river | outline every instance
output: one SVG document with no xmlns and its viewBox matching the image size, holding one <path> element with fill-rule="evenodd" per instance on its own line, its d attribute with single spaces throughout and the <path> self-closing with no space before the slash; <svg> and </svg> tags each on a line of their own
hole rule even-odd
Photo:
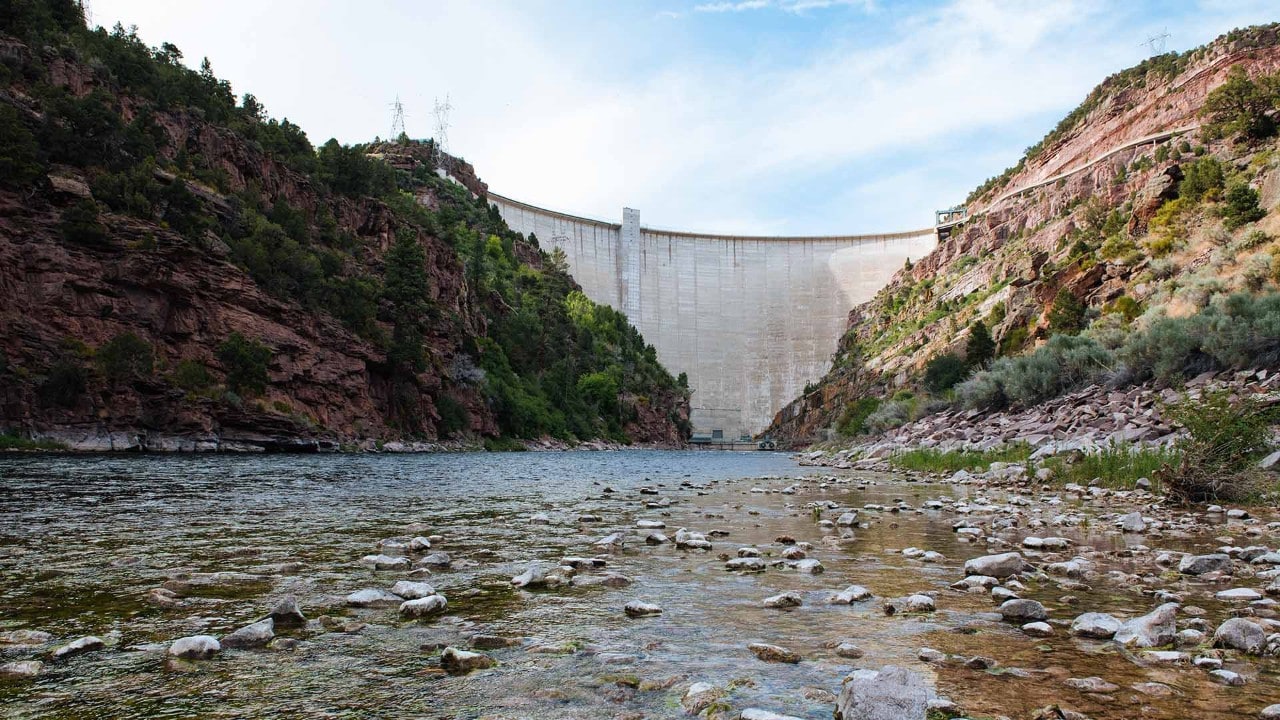
<svg viewBox="0 0 1280 720">
<path fill-rule="evenodd" d="M 1263 705 L 1280 701 L 1275 660 L 1231 664 L 1251 677 L 1246 687 L 1222 688 L 1196 668 L 1155 666 L 1109 644 L 1071 638 L 1062 628 L 1050 639 L 1032 639 L 1001 621 L 988 596 L 949 590 L 966 558 L 989 552 L 953 533 L 954 508 L 916 511 L 935 498 L 962 500 L 976 490 L 885 475 L 796 484 L 796 478 L 830 473 L 773 453 L 627 451 L 493 454 L 250 456 L 11 456 L 0 460 L 0 630 L 48 631 L 54 638 L 41 646 L 0 646 L 0 661 L 46 659 L 36 679 L 0 682 L 3 717 L 638 718 L 681 718 L 680 695 L 694 681 L 725 687 L 726 706 L 763 708 L 801 718 L 830 718 L 841 678 L 856 667 L 911 666 L 972 714 L 1024 717 L 1033 709 L 1057 701 L 1100 718 L 1183 718 L 1193 709 L 1198 720 L 1253 717 Z M 386 589 L 407 574 L 402 570 L 375 570 L 358 562 L 386 539 L 438 535 L 430 552 L 447 551 L 453 564 L 417 575 L 449 599 L 446 612 L 428 619 L 402 620 L 395 608 L 348 608 L 345 596 L 363 588 Z M 213 661 L 176 662 L 164 652 L 174 639 L 195 634 L 221 636 L 260 618 L 285 596 L 295 596 L 310 622 L 303 628 L 281 630 L 266 649 L 224 650 Z M 592 544 L 615 531 L 627 541 L 594 574 L 621 573 L 633 583 L 529 591 L 513 588 L 510 580 L 536 561 L 552 567 L 563 557 L 602 555 Z M 1132 616 L 1154 605 L 1138 588 L 1110 582 L 1063 589 L 1047 581 L 1026 591 L 1062 621 L 1088 609 Z M 753 545 L 775 561 L 784 534 L 809 543 L 827 572 L 809 574 L 773 567 L 761 574 L 727 573 L 722 555 Z M 826 598 L 852 583 L 864 584 L 880 598 L 936 591 L 937 613 L 886 617 L 878 600 L 839 607 Z M 1108 570 L 1136 573 L 1132 539 L 1087 522 L 1053 530 L 1115 561 Z M 440 648 L 465 647 L 476 633 L 514 638 L 514 647 L 485 651 L 498 665 L 466 676 L 440 671 Z M 714 533 L 711 553 L 645 544 L 637 519 L 665 521 L 667 536 L 682 527 Z M 815 523 L 811 501 L 863 509 L 864 526 L 847 538 Z M 214 572 L 237 573 L 236 582 L 189 588 L 168 608 L 148 599 L 153 588 Z M 926 645 L 952 654 L 991 656 L 999 667 L 977 671 L 956 664 L 926 665 L 915 657 Z M 787 646 L 805 656 L 799 664 L 761 663 L 745 647 L 754 641 Z M 101 637 L 106 649 L 48 662 L 50 649 L 87 634 Z M 1065 678 L 1098 675 L 1122 688 L 1105 696 L 1062 689 Z M 638 598 L 663 607 L 659 617 L 627 618 L 621 606 Z M 763 597 L 797 591 L 805 604 L 788 610 L 761 608 Z M 1210 535 L 1166 540 L 1166 549 L 1212 548 L 1216 540 Z M 939 551 L 946 559 L 924 564 L 896 551 L 909 546 Z M 855 642 L 866 654 L 860 661 L 840 657 L 832 650 L 840 639 Z M 1133 688 L 1151 682 L 1171 689 L 1168 696 Z M 1211 602 L 1195 602 L 1217 617 L 1226 611 Z M 645 508 L 666 497 L 670 507 Z"/>
</svg>

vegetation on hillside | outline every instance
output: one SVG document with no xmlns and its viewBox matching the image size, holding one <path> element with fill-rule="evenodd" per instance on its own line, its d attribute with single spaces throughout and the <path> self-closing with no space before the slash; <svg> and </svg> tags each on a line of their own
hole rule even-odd
<svg viewBox="0 0 1280 720">
<path fill-rule="evenodd" d="M 86 177 L 93 193 L 61 211 L 61 232 L 65 242 L 103 248 L 116 217 L 128 217 L 177 234 L 197 253 L 225 248 L 265 293 L 318 314 L 328 314 L 383 355 L 393 390 L 386 420 L 409 437 L 444 437 L 465 432 L 472 425 L 459 395 L 481 392 L 504 436 L 526 438 L 549 435 L 568 440 L 603 437 L 621 441 L 643 405 L 667 406 L 673 423 L 688 392 L 658 362 L 654 351 L 622 315 L 583 297 L 562 263 L 504 225 L 494 208 L 453 182 L 440 179 L 428 161 L 405 171 L 369 156 L 367 145 L 345 146 L 332 139 L 315 149 L 300 126 L 271 117 L 252 94 L 237 100 L 228 82 L 217 78 L 207 59 L 191 71 L 177 46 L 147 47 L 132 28 L 88 29 L 79 4 L 70 0 L 14 0 L 0 8 L 0 30 L 21 40 L 30 51 L 9 53 L 0 64 L 0 84 L 23 90 L 0 104 L 0 186 L 26 195 L 47 189 L 49 173 L 67 165 Z M 270 385 L 272 347 L 234 332 L 217 349 L 218 366 L 206 366 L 197 358 L 183 358 L 170 370 L 137 335 L 23 372 L 40 376 L 48 401 L 70 407 L 97 382 L 150 379 L 217 398 L 261 395 Z M 322 202 L 294 205 L 281 193 L 233 180 L 225 166 L 192 143 L 172 146 L 161 122 L 206 124 L 307 180 Z M 423 243 L 427 236 L 442 239 L 466 277 L 462 312 L 447 308 L 431 286 L 432 268 Z M 386 253 L 337 218 L 344 202 L 379 203 L 394 217 L 395 241 Z M 467 337 L 464 356 L 446 367 L 429 342 L 432 331 Z M 78 96 L 50 78 L 53 63 L 90 74 L 92 91 Z M 417 398 L 429 386 L 438 418 L 423 415 Z M 148 253 L 158 242 L 153 235 L 135 243 L 130 252 Z M 439 199 L 434 211 L 416 201 L 422 193 Z M 424 157 L 432 157 L 428 144 L 403 142 Z M 230 393 L 207 393 L 218 382 Z"/>
</svg>

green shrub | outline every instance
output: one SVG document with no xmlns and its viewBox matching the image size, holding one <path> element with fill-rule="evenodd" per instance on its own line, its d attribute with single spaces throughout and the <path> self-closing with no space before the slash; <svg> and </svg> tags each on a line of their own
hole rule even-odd
<svg viewBox="0 0 1280 720">
<path fill-rule="evenodd" d="M 1198 159 L 1184 166 L 1184 177 L 1179 185 L 1179 196 L 1193 203 L 1198 202 L 1203 199 L 1215 199 L 1224 186 L 1225 175 L 1223 165 L 1216 157 L 1207 156 Z"/>
<path fill-rule="evenodd" d="M 1027 355 L 997 359 L 989 369 L 978 373 L 957 387 L 957 395 L 964 406 L 977 409 L 998 408 L 1007 404 L 1028 406 L 1093 381 L 1114 366 L 1114 356 L 1092 338 L 1067 335 L 1054 335 L 1046 344 Z"/>
<path fill-rule="evenodd" d="M 99 220 L 99 213 L 97 204 L 90 199 L 82 199 L 63 211 L 61 221 L 61 229 L 63 236 L 67 241 L 78 244 L 94 245 L 102 243 L 107 238 L 106 230 Z"/>
<path fill-rule="evenodd" d="M 1203 131 L 1210 137 L 1225 137 L 1240 136 L 1250 139 L 1258 139 L 1268 137 L 1276 132 L 1276 124 L 1271 114 L 1280 98 L 1280 83 L 1276 83 L 1277 76 L 1263 77 L 1256 82 L 1251 79 L 1242 65 L 1233 65 L 1229 71 L 1226 81 L 1208 94 L 1200 113 L 1208 118 Z"/>
<path fill-rule="evenodd" d="M 863 434 L 866 430 L 866 421 L 869 416 L 878 409 L 881 402 L 880 398 L 872 396 L 864 396 L 849 404 L 837 424 L 837 432 L 844 437 L 851 437 Z"/>
<path fill-rule="evenodd" d="M 438 427 L 439 435 L 446 438 L 451 437 L 469 428 L 470 424 L 470 415 L 466 407 L 450 395 L 442 394 L 434 400 L 440 419 Z"/>
<path fill-rule="evenodd" d="M 933 358 L 926 365 L 923 381 L 925 389 L 935 394 L 947 391 L 963 380 L 968 372 L 968 364 L 962 359 L 955 355 L 947 353 Z"/>
<path fill-rule="evenodd" d="M 272 352 L 268 346 L 258 341 L 247 339 L 238 332 L 234 332 L 218 347 L 217 357 L 224 367 L 227 387 L 239 395 L 261 394 L 265 390 L 268 380 L 268 366 Z"/>
<path fill-rule="evenodd" d="M 868 432 L 873 434 L 880 433 L 900 426 L 909 421 L 914 407 L 914 402 L 910 400 L 890 400 L 879 405 L 876 410 L 870 413 L 865 420 L 865 426 Z"/>
<path fill-rule="evenodd" d="M 127 332 L 116 336 L 99 348 L 95 356 L 95 361 L 99 369 L 108 380 L 115 383 L 140 380 L 150 376 L 154 366 L 154 352 L 152 346 L 133 333 Z"/>
<path fill-rule="evenodd" d="M 175 386 L 188 392 L 195 393 L 203 392 L 214 384 L 214 378 L 203 363 L 190 359 L 184 359 L 175 366 L 169 377 L 171 383 Z"/>
<path fill-rule="evenodd" d="M 51 366 L 39 389 L 40 398 L 45 404 L 67 407 L 73 407 L 84 394 L 87 388 L 87 374 L 82 364 L 75 360 L 64 359 Z"/>
<path fill-rule="evenodd" d="M 1262 219 L 1267 213 L 1259 205 L 1259 193 L 1244 182 L 1234 182 L 1228 187 L 1223 199 L 1224 203 L 1221 212 L 1226 227 L 1230 230 L 1234 230 L 1244 225 Z"/>
<path fill-rule="evenodd" d="M 1170 497 L 1184 502 L 1237 501 L 1253 498 L 1262 488 L 1262 476 L 1256 465 L 1257 459 L 1269 450 L 1270 422 L 1274 420 L 1274 412 L 1263 408 L 1254 398 L 1248 395 L 1234 401 L 1226 391 L 1207 392 L 1197 399 L 1188 398 L 1165 409 L 1166 416 L 1187 430 L 1187 435 L 1177 441 L 1175 448 L 1180 455 L 1180 461 L 1163 474 L 1162 479 Z"/>
<path fill-rule="evenodd" d="M 33 183 L 44 174 L 44 168 L 39 159 L 39 148 L 34 135 L 22 121 L 17 111 L 9 104 L 1 104 L 0 109 L 0 185 L 12 188 L 19 188 Z"/>
<path fill-rule="evenodd" d="M 1122 295 L 1104 306 L 1103 314 L 1117 314 L 1124 318 L 1126 322 L 1131 322 L 1142 315 L 1143 309 L 1142 305 L 1131 297 Z"/>
</svg>

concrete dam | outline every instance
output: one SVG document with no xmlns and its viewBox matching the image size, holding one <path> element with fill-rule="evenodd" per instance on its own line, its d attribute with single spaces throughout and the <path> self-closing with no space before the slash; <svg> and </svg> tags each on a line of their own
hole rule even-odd
<svg viewBox="0 0 1280 720">
<path fill-rule="evenodd" d="M 825 373 L 852 308 L 874 296 L 908 258 L 920 258 L 936 246 L 935 228 L 875 235 L 796 237 L 737 236 L 671 231 L 640 226 L 638 210 L 624 209 L 620 224 L 555 212 L 491 193 L 487 196 L 513 231 L 535 235 L 544 250 L 562 249 L 573 275 L 590 299 L 624 312 L 656 350 L 659 358 L 673 374 L 687 372 L 691 393 L 691 419 L 695 434 L 732 439 L 762 431 L 777 411 Z"/>
</svg>

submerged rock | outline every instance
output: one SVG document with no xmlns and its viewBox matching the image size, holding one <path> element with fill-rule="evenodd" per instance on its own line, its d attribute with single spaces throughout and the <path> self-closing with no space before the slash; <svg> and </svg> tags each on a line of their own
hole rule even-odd
<svg viewBox="0 0 1280 720">
<path fill-rule="evenodd" d="M 833 720 L 925 720 L 929 710 L 930 701 L 936 698 L 936 694 L 919 673 L 895 666 L 885 666 L 878 670 L 856 670 L 845 678 L 837 702 Z"/>
<path fill-rule="evenodd" d="M 346 598 L 346 604 L 353 607 L 375 607 L 396 605 L 404 601 L 401 597 L 380 589 L 367 588 L 349 594 Z"/>
<path fill-rule="evenodd" d="M 101 638 L 94 636 L 86 636 L 73 641 L 56 649 L 52 654 L 52 660 L 63 660 L 83 653 L 100 650 L 105 647 L 105 643 Z"/>
<path fill-rule="evenodd" d="M 915 594 L 906 597 L 890 599 L 885 601 L 883 609 L 886 615 L 892 615 L 900 613 L 910 613 L 933 612 L 936 608 L 934 599 L 930 595 Z"/>
<path fill-rule="evenodd" d="M 1180 561 L 1178 569 L 1180 573 L 1188 575 L 1198 575 L 1229 570 L 1231 566 L 1231 560 L 1228 555 L 1221 553 L 1202 555 L 1187 555 Z"/>
<path fill-rule="evenodd" d="M 410 560 L 405 557 L 395 557 L 382 554 L 368 555 L 361 558 L 360 563 L 364 565 L 372 567 L 376 570 L 397 570 L 408 569 L 410 566 Z"/>
<path fill-rule="evenodd" d="M 441 667 L 451 674 L 465 674 L 477 670 L 493 667 L 497 663 L 494 659 L 482 653 L 461 650 L 453 647 L 446 647 L 440 657 Z"/>
<path fill-rule="evenodd" d="M 831 604 L 850 604 L 872 598 L 873 594 L 866 588 L 860 585 L 851 585 L 831 598 Z"/>
<path fill-rule="evenodd" d="M 724 695 L 724 691 L 707 682 L 694 682 L 686 691 L 681 700 L 681 707 L 687 715 L 696 716 Z"/>
<path fill-rule="evenodd" d="M 275 627 L 300 627 L 306 625 L 306 618 L 300 609 L 295 597 L 291 595 L 285 597 L 274 606 L 268 616 L 273 622 Z"/>
<path fill-rule="evenodd" d="M 780 646 L 762 643 L 753 643 L 748 645 L 748 649 L 761 661 L 768 662 L 794 664 L 799 663 L 802 658 L 798 653 Z"/>
<path fill-rule="evenodd" d="M 788 592 L 766 598 L 762 602 L 763 606 L 767 608 L 788 608 L 801 606 L 803 602 L 802 598 L 798 593 Z"/>
<path fill-rule="evenodd" d="M 662 613 L 662 608 L 655 604 L 637 600 L 628 602 L 624 606 L 624 613 L 629 617 L 635 618 L 658 615 Z"/>
<path fill-rule="evenodd" d="M 223 638 L 221 642 L 222 646 L 235 649 L 246 649 L 266 646 L 274 636 L 274 619 L 268 618 L 240 628 Z"/>
<path fill-rule="evenodd" d="M 18 661 L 0 664 L 0 678 L 30 679 L 39 676 L 43 668 L 43 662 L 35 660 L 28 661 Z"/>
<path fill-rule="evenodd" d="M 168 654 L 174 657 L 187 660 L 205 660 L 211 658 L 221 651 L 221 645 L 217 639 L 209 635 L 197 635 L 178 639 L 173 642 L 168 650 Z"/>
</svg>

